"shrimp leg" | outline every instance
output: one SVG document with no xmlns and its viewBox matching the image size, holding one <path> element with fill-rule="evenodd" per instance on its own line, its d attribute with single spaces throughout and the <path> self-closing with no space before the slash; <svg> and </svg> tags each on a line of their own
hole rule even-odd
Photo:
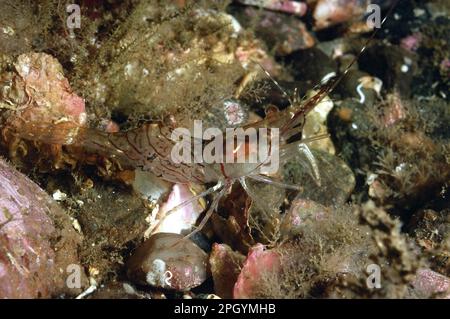
<svg viewBox="0 0 450 319">
<path fill-rule="evenodd" d="M 295 156 L 299 154 L 303 154 L 304 155 L 312 170 L 312 176 L 319 187 L 321 184 L 321 179 L 319 170 L 316 159 L 307 144 L 307 143 L 323 138 L 328 137 L 328 133 L 323 135 L 320 135 L 306 139 L 300 140 L 302 141 L 292 143 L 280 149 L 280 161 L 286 161 Z"/>
<path fill-rule="evenodd" d="M 248 195 L 252 200 L 253 203 L 268 217 L 272 216 L 271 215 L 270 209 L 266 208 L 268 207 L 263 207 L 263 205 L 261 205 L 261 201 L 258 200 L 258 198 L 249 187 L 246 180 L 246 177 L 241 177 L 239 180 L 240 183 L 243 188 Z"/>
<path fill-rule="evenodd" d="M 303 190 L 303 187 L 297 185 L 289 184 L 283 182 L 277 181 L 272 178 L 262 175 L 249 175 L 248 178 L 264 183 L 272 185 L 283 188 L 301 191 Z"/>
<path fill-rule="evenodd" d="M 318 186 L 321 186 L 321 179 L 319 170 L 316 159 L 307 145 L 307 144 L 302 143 L 300 144 L 299 145 L 299 151 L 305 155 L 312 169 L 313 175 Z"/>
<path fill-rule="evenodd" d="M 188 239 L 194 235 L 195 234 L 202 230 L 202 229 L 210 218 L 214 212 L 217 208 L 220 200 L 222 197 L 226 192 L 228 188 L 224 186 L 220 191 L 214 198 L 212 203 L 211 203 L 210 207 L 201 221 L 195 230 L 194 230 L 172 245 L 171 247 L 173 247 L 177 245 L 182 241 Z"/>
</svg>

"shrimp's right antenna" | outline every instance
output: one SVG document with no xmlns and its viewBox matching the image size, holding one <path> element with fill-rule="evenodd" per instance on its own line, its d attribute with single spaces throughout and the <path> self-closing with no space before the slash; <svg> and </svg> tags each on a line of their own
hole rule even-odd
<svg viewBox="0 0 450 319">
<path fill-rule="evenodd" d="M 306 100 L 302 106 L 294 115 L 281 129 L 281 134 L 283 134 L 288 130 L 298 124 L 299 119 L 307 114 L 327 95 L 336 88 L 339 83 L 340 83 L 351 68 L 359 59 L 365 51 L 368 46 L 375 37 L 381 27 L 392 13 L 397 4 L 398 4 L 399 0 L 395 0 L 381 22 L 380 26 L 375 29 L 372 33 L 370 37 L 366 40 L 362 48 L 354 58 L 348 65 L 339 77 L 333 77 L 328 80 L 319 90 L 315 95 Z"/>
</svg>

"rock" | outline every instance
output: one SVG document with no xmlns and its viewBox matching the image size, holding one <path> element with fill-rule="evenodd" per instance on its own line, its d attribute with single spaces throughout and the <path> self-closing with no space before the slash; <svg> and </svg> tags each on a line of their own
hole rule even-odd
<svg viewBox="0 0 450 319">
<path fill-rule="evenodd" d="M 422 268 L 417 271 L 416 276 L 412 283 L 413 290 L 411 295 L 421 298 L 426 298 L 435 297 L 447 299 L 450 299 L 450 278 L 426 268 Z"/>
<path fill-rule="evenodd" d="M 289 1 L 267 0 L 262 1 L 258 0 L 257 1 L 253 0 L 236 0 L 245 5 L 249 5 L 270 10 L 301 16 L 305 15 L 308 7 L 306 3 L 299 2 L 295 1 Z"/>
<path fill-rule="evenodd" d="M 197 219 L 204 209 L 205 204 L 203 199 L 199 199 L 190 203 L 167 215 L 169 211 L 180 204 L 196 195 L 194 188 L 197 185 L 175 184 L 173 185 L 159 178 L 153 173 L 136 169 L 134 172 L 134 179 L 132 183 L 133 189 L 151 204 L 152 210 L 145 220 L 149 225 L 143 237 L 147 238 L 154 234 L 159 232 L 168 233 L 189 233 L 194 225 Z"/>
<path fill-rule="evenodd" d="M 68 275 L 67 268 L 70 264 L 80 265 L 77 252 L 80 237 L 71 226 L 70 219 L 60 207 L 41 189 L 29 179 L 11 167 L 4 161 L 0 159 L 0 298 L 47 298 L 66 293 L 74 296 L 79 293 L 80 289 L 69 289 L 66 285 L 66 280 Z M 84 284 L 84 275 L 81 271 L 81 283 Z"/>
<path fill-rule="evenodd" d="M 13 6 L 9 6 L 6 2 L 2 2 L 2 8 L 0 15 L 0 21 L 2 21 L 2 25 L 0 35 L 0 43 L 2 43 L 0 50 L 1 54 L 17 55 L 25 51 L 31 50 L 36 44 L 44 41 L 44 30 L 49 31 L 47 23 L 39 23 L 36 14 L 36 8 L 33 4 L 17 3 Z M 5 6 L 8 6 L 7 10 Z"/>
<path fill-rule="evenodd" d="M 333 137 L 334 144 L 340 155 L 351 167 L 362 167 L 371 162 L 375 155 L 368 133 L 376 129 L 376 125 L 370 117 L 370 113 L 371 109 L 364 104 L 360 104 L 359 102 L 349 98 L 344 100 L 341 104 L 337 105 L 330 113 L 328 122 L 331 133 Z"/>
<path fill-rule="evenodd" d="M 339 23 L 347 22 L 352 20 L 356 20 L 362 18 L 370 1 L 368 0 L 358 1 L 360 0 L 319 0 L 315 7 L 313 15 L 315 20 L 315 25 L 316 29 L 323 29 Z"/>
<path fill-rule="evenodd" d="M 132 182 L 132 186 L 134 190 L 144 198 L 151 202 L 157 202 L 166 194 L 170 191 L 170 184 L 157 177 L 156 175 L 148 171 L 136 169 L 134 172 L 134 177 Z"/>
<path fill-rule="evenodd" d="M 72 143 L 77 135 L 79 127 L 86 125 L 87 117 L 84 100 L 72 91 L 68 81 L 64 76 L 63 69 L 58 60 L 48 54 L 32 52 L 20 55 L 10 67 L 14 68 L 14 72 L 4 72 L 0 74 L 0 130 L 1 136 L 0 141 L 8 147 L 10 158 L 14 163 L 19 154 L 30 158 L 34 155 L 40 157 L 46 157 L 54 168 L 62 167 L 66 164 L 73 165 L 74 160 L 64 155 L 61 144 Z M 33 142 L 42 142 L 46 144 L 59 144 L 57 145 L 47 146 L 38 145 Z M 32 140 L 27 143 L 19 139 Z"/>
<path fill-rule="evenodd" d="M 368 107 L 372 107 L 377 100 L 377 97 L 380 95 L 382 86 L 383 84 L 381 80 L 366 73 L 358 70 L 350 70 L 347 74 L 342 80 L 338 87 L 339 91 L 345 98 L 350 97 L 362 104 Z"/>
<path fill-rule="evenodd" d="M 194 119 L 203 119 L 212 107 L 229 97 L 234 96 L 237 82 L 246 75 L 245 68 L 249 67 L 259 70 L 259 66 L 253 62 L 257 61 L 266 67 L 271 64 L 274 68 L 276 63 L 263 48 L 262 44 L 251 36 L 244 35 L 238 22 L 230 15 L 199 3 L 193 3 L 182 10 L 176 5 L 141 2 L 135 6 L 123 22 L 131 27 L 121 29 L 100 48 L 98 55 L 106 58 L 85 69 L 83 76 L 84 95 L 93 105 L 106 105 L 113 113 L 125 118 L 145 115 L 151 118 L 161 118 L 170 114 L 180 127 L 189 127 Z"/>
<path fill-rule="evenodd" d="M 239 275 L 246 256 L 234 251 L 227 245 L 215 243 L 213 246 L 209 261 L 210 262 L 212 275 L 214 282 L 215 293 L 222 298 L 233 298 L 233 288 Z"/>
<path fill-rule="evenodd" d="M 327 96 L 326 96 L 308 113 L 305 120 L 305 124 L 302 131 L 302 138 L 312 138 L 316 136 L 321 135 L 328 134 L 327 119 L 329 114 L 333 107 L 333 101 Z M 333 155 L 335 154 L 335 148 L 332 141 L 330 137 L 326 137 L 319 140 L 308 143 L 308 146 L 312 148 L 325 151 Z M 309 91 L 306 97 L 309 98 L 313 96 L 316 92 L 313 90 Z"/>
<path fill-rule="evenodd" d="M 206 280 L 208 276 L 207 266 L 208 258 L 207 254 L 189 239 L 179 241 L 184 238 L 182 235 L 169 233 L 157 233 L 141 244 L 134 252 L 128 261 L 127 266 L 127 273 L 129 278 L 138 284 L 149 285 L 156 287 L 181 291 L 185 291 L 198 286 Z"/>
<path fill-rule="evenodd" d="M 359 63 L 360 69 L 369 73 L 370 74 L 375 76 L 382 80 L 383 84 L 387 90 L 395 89 L 403 96 L 408 97 L 412 94 L 411 90 L 413 77 L 417 70 L 417 56 L 411 52 L 399 46 L 381 44 L 381 43 L 368 48 L 361 56 Z"/>
<path fill-rule="evenodd" d="M 2 88 L 0 98 L 0 110 L 8 110 L 12 111 L 11 117 L 7 116 L 9 125 L 23 126 L 24 120 L 31 123 L 39 123 L 50 124 L 64 118 L 65 121 L 73 121 L 73 124 L 83 125 L 86 121 L 85 104 L 82 98 L 73 93 L 67 80 L 64 76 L 63 70 L 61 64 L 49 54 L 41 53 L 27 53 L 19 56 L 14 64 L 15 72 L 5 73 L 1 75 L 2 79 Z"/>
<path fill-rule="evenodd" d="M 308 81 L 311 87 L 318 84 L 326 77 L 330 76 L 330 74 L 336 74 L 337 68 L 337 63 L 330 57 L 321 50 L 315 47 L 307 49 L 295 51 L 283 58 L 283 63 L 287 65 L 292 65 L 293 74 L 296 81 Z"/>
<path fill-rule="evenodd" d="M 340 205 L 346 202 L 355 187 L 355 178 L 353 172 L 345 162 L 338 157 L 321 150 L 310 149 L 314 156 L 319 170 L 320 178 L 320 185 L 312 175 L 312 169 L 303 156 L 299 154 L 287 163 L 284 168 L 284 178 L 286 182 L 301 186 L 302 190 L 298 194 L 297 198 L 302 198 L 309 199 L 326 206 L 335 205 Z"/>
<path fill-rule="evenodd" d="M 445 112 L 437 101 L 431 106 L 428 101 L 410 100 L 403 99 L 397 94 L 387 95 L 385 100 L 370 107 L 350 99 L 345 100 L 331 111 L 329 118 L 329 126 L 337 149 L 340 155 L 358 174 L 358 190 L 368 189 L 369 196 L 384 204 L 394 205 L 403 211 L 416 205 L 429 200 L 434 196 L 438 196 L 450 173 L 449 165 L 445 160 L 445 141 L 447 135 L 442 124 L 448 117 L 448 106 Z"/>
<path fill-rule="evenodd" d="M 136 290 L 133 286 L 127 283 L 118 282 L 114 281 L 101 286 L 91 295 L 89 299 L 152 299 L 152 295 L 149 293 L 141 293 Z"/>
<path fill-rule="evenodd" d="M 270 51 L 275 51 L 277 55 L 285 55 L 297 50 L 310 48 L 315 45 L 315 40 L 308 30 L 303 22 L 293 16 L 289 16 L 277 12 L 265 11 L 261 12 L 260 10 L 248 7 L 241 14 L 237 12 L 237 19 L 239 19 L 244 27 L 255 27 L 251 25 L 256 21 L 255 33 L 257 37 L 264 40 Z"/>
<path fill-rule="evenodd" d="M 258 294 L 258 289 L 259 281 L 263 279 L 263 276 L 272 273 L 276 273 L 281 267 L 280 260 L 280 256 L 277 252 L 270 250 L 266 250 L 265 246 L 261 244 L 257 244 L 251 248 L 244 264 L 241 272 L 239 275 L 233 291 L 233 298 L 240 299 L 246 299 L 251 298 Z"/>
<path fill-rule="evenodd" d="M 432 1 L 434 2 L 426 3 L 425 6 L 426 8 L 430 15 L 431 15 L 432 19 L 436 19 L 440 17 L 447 17 L 450 13 L 450 9 L 448 5 L 448 3 L 444 2 L 436 1 Z"/>
<path fill-rule="evenodd" d="M 172 190 L 167 199 L 164 203 L 162 203 L 155 215 L 150 222 L 150 230 L 151 234 L 160 233 L 165 233 L 188 234 L 192 229 L 201 213 L 202 213 L 206 205 L 205 201 L 203 199 L 199 199 L 184 206 L 175 211 L 169 212 L 174 208 L 184 202 L 194 197 L 195 195 L 193 188 L 185 184 L 174 184 Z"/>
<path fill-rule="evenodd" d="M 292 210 L 280 226 L 281 238 L 276 247 L 267 249 L 259 243 L 251 248 L 234 288 L 234 298 L 287 298 L 292 299 L 331 296 L 343 298 L 335 284 L 343 278 L 359 280 L 366 277 L 364 271 L 374 250 L 373 242 L 370 238 L 370 231 L 367 227 L 359 225 L 357 217 L 350 206 L 327 208 L 311 201 L 301 201 L 295 200 Z M 294 237 L 282 236 L 285 234 L 294 236 L 294 231 L 301 235 Z"/>
</svg>

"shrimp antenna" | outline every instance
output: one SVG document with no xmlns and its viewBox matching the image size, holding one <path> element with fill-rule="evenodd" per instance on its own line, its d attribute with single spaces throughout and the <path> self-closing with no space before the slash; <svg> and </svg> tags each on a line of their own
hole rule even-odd
<svg viewBox="0 0 450 319">
<path fill-rule="evenodd" d="M 293 100 L 292 99 L 282 87 L 272 76 L 259 62 L 255 61 L 252 61 L 255 63 L 261 68 L 266 75 L 275 85 L 278 89 L 283 95 L 285 97 L 289 100 L 289 102 L 292 106 L 293 102 Z"/>
<path fill-rule="evenodd" d="M 385 16 L 381 22 L 379 27 L 376 27 L 369 38 L 365 42 L 361 49 L 355 57 L 348 65 L 339 77 L 330 77 L 323 85 L 315 95 L 306 100 L 300 109 L 294 115 L 283 127 L 281 130 L 282 135 L 289 129 L 295 126 L 299 117 L 304 116 L 310 111 L 327 95 L 336 88 L 336 86 L 340 83 L 351 68 L 361 56 L 365 51 L 368 46 L 373 40 L 381 27 L 392 13 L 397 4 L 398 4 L 399 0 L 395 0 L 395 2 L 391 6 Z"/>
<path fill-rule="evenodd" d="M 381 28 L 387 19 L 392 13 L 397 4 L 398 4 L 399 0 L 395 0 L 393 4 L 391 6 L 381 22 L 379 27 L 375 27 L 375 29 L 370 36 L 365 42 L 363 46 L 354 59 L 351 61 L 343 72 L 342 76 L 339 78 L 334 78 L 336 79 L 333 84 L 329 87 L 329 91 L 332 91 L 342 79 L 349 71 L 354 64 L 358 61 L 361 56 L 365 51 L 368 46 L 373 40 L 378 32 Z"/>
</svg>

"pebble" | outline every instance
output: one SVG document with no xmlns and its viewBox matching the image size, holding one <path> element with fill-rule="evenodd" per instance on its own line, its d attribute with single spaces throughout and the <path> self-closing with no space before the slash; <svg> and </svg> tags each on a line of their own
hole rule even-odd
<svg viewBox="0 0 450 319">
<path fill-rule="evenodd" d="M 183 239 L 182 235 L 170 233 L 157 233 L 141 244 L 134 252 L 128 261 L 127 266 L 127 273 L 129 278 L 137 284 L 150 285 L 154 287 L 177 290 L 178 291 L 187 291 L 203 283 L 209 275 L 207 269 L 208 255 L 189 239 Z"/>
</svg>

